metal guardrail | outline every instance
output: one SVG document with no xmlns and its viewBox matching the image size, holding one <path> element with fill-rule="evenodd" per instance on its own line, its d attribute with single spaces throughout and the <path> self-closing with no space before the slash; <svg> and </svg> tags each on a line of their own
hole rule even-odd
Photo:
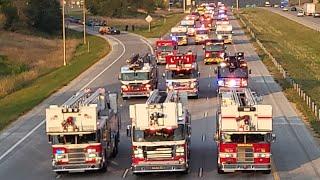
<svg viewBox="0 0 320 180">
<path fill-rule="evenodd" d="M 234 13 L 234 14 L 241 22 L 248 31 L 252 37 L 257 43 L 262 50 L 267 54 L 272 61 L 275 66 L 282 75 L 285 80 L 295 89 L 298 94 L 313 113 L 318 121 L 320 121 L 320 110 L 318 106 L 312 99 L 309 95 L 307 95 L 305 91 L 303 89 L 300 84 L 296 83 L 292 77 L 289 74 L 276 59 L 271 54 L 263 45 L 253 32 L 247 25 L 243 20 L 238 14 Z"/>
</svg>

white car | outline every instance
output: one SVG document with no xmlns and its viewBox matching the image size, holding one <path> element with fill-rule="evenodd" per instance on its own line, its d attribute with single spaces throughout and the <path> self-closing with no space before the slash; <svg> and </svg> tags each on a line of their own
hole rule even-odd
<svg viewBox="0 0 320 180">
<path fill-rule="evenodd" d="M 303 11 L 299 11 L 297 15 L 297 17 L 303 17 L 304 15 Z"/>
<path fill-rule="evenodd" d="M 288 9 L 289 8 L 285 7 L 284 6 L 283 11 L 288 11 Z"/>
</svg>

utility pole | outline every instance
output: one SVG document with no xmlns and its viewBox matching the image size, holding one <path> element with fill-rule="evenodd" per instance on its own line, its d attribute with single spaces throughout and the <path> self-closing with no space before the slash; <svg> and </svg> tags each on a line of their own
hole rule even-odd
<svg viewBox="0 0 320 180">
<path fill-rule="evenodd" d="M 63 61 L 65 67 L 66 65 L 66 39 L 65 24 L 65 2 L 67 1 L 63 0 L 62 3 L 62 12 L 63 28 Z"/>
<path fill-rule="evenodd" d="M 186 0 L 183 0 L 183 12 L 186 13 Z"/>
<path fill-rule="evenodd" d="M 239 6 L 239 0 L 236 0 L 236 8 L 238 12 Z"/>
<path fill-rule="evenodd" d="M 83 34 L 84 32 L 83 37 L 83 44 L 86 44 L 86 11 L 85 4 L 85 0 L 83 0 Z"/>
<path fill-rule="evenodd" d="M 299 0 L 299 7 L 301 7 L 301 0 Z"/>
</svg>

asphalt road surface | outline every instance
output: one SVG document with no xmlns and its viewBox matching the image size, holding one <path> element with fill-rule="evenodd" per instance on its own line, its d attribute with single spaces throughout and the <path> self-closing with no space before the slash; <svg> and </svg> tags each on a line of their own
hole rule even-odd
<svg viewBox="0 0 320 180">
<path fill-rule="evenodd" d="M 265 8 L 265 7 L 262 9 L 268 10 L 270 11 L 281 15 L 296 22 L 306 26 L 310 28 L 315 30 L 320 31 L 320 18 L 315 18 L 312 16 L 297 17 L 297 15 L 298 11 L 291 11 L 291 7 L 287 8 L 290 10 L 288 11 L 283 11 L 282 8 L 273 8 L 275 7 Z"/>
<path fill-rule="evenodd" d="M 121 139 L 118 156 L 109 162 L 108 173 L 77 173 L 58 175 L 51 171 L 51 150 L 46 137 L 43 122 L 45 115 L 45 108 L 52 104 L 61 104 L 65 101 L 74 93 L 86 86 L 91 87 L 105 87 L 111 91 L 120 91 L 120 84 L 117 78 L 121 66 L 125 64 L 125 59 L 137 52 L 141 53 L 150 52 L 150 48 L 138 35 L 124 34 L 117 36 L 107 37 L 113 45 L 113 51 L 109 55 L 45 101 L 0 134 L 0 173 L 1 179 L 19 180 L 70 179 L 147 179 L 244 179 L 278 179 L 278 177 L 285 179 L 319 179 L 320 151 L 318 146 L 292 107 L 260 60 L 246 36 L 235 19 L 230 15 L 231 23 L 234 27 L 234 44 L 227 47 L 227 51 L 232 54 L 238 51 L 243 51 L 252 71 L 250 82 L 250 87 L 264 98 L 263 104 L 272 104 L 274 111 L 274 131 L 277 136 L 277 141 L 272 145 L 273 165 L 273 173 L 265 175 L 259 172 L 243 172 L 229 173 L 222 175 L 217 174 L 216 159 L 216 145 L 213 139 L 215 128 L 215 115 L 218 105 L 216 90 L 214 69 L 215 65 L 206 65 L 202 62 L 203 52 L 201 45 L 191 45 L 178 48 L 183 52 L 190 49 L 197 53 L 201 75 L 200 84 L 200 99 L 190 99 L 188 106 L 192 116 L 191 170 L 189 174 L 183 175 L 176 173 L 156 173 L 138 177 L 134 176 L 129 169 L 131 162 L 131 144 L 130 139 L 126 137 L 125 128 L 130 122 L 128 115 L 128 105 L 145 102 L 146 98 L 129 99 L 125 101 L 120 100 L 122 120 Z M 164 80 L 160 77 L 160 88 L 164 88 Z M 159 75 L 165 68 L 161 66 Z M 194 38 L 190 38 L 191 43 Z"/>
</svg>

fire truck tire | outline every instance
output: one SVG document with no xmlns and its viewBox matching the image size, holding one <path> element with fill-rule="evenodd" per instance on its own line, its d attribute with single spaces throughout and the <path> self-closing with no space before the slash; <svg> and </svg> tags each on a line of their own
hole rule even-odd
<svg viewBox="0 0 320 180">
<path fill-rule="evenodd" d="M 270 174 L 271 172 L 271 170 L 263 170 L 262 173 L 265 174 Z"/>
<path fill-rule="evenodd" d="M 217 169 L 218 174 L 223 174 L 226 173 L 222 170 L 221 169 L 218 164 Z"/>
<path fill-rule="evenodd" d="M 101 169 L 98 169 L 100 170 L 98 171 L 103 173 L 107 171 L 107 163 L 106 158 L 107 160 L 107 155 L 105 151 L 104 156 L 104 160 L 105 160 Z"/>
<path fill-rule="evenodd" d="M 58 175 L 65 174 L 67 172 L 63 171 L 56 171 L 55 173 Z"/>
<path fill-rule="evenodd" d="M 124 97 L 122 96 L 123 101 L 124 100 L 127 100 L 128 98 L 129 97 Z"/>
</svg>

